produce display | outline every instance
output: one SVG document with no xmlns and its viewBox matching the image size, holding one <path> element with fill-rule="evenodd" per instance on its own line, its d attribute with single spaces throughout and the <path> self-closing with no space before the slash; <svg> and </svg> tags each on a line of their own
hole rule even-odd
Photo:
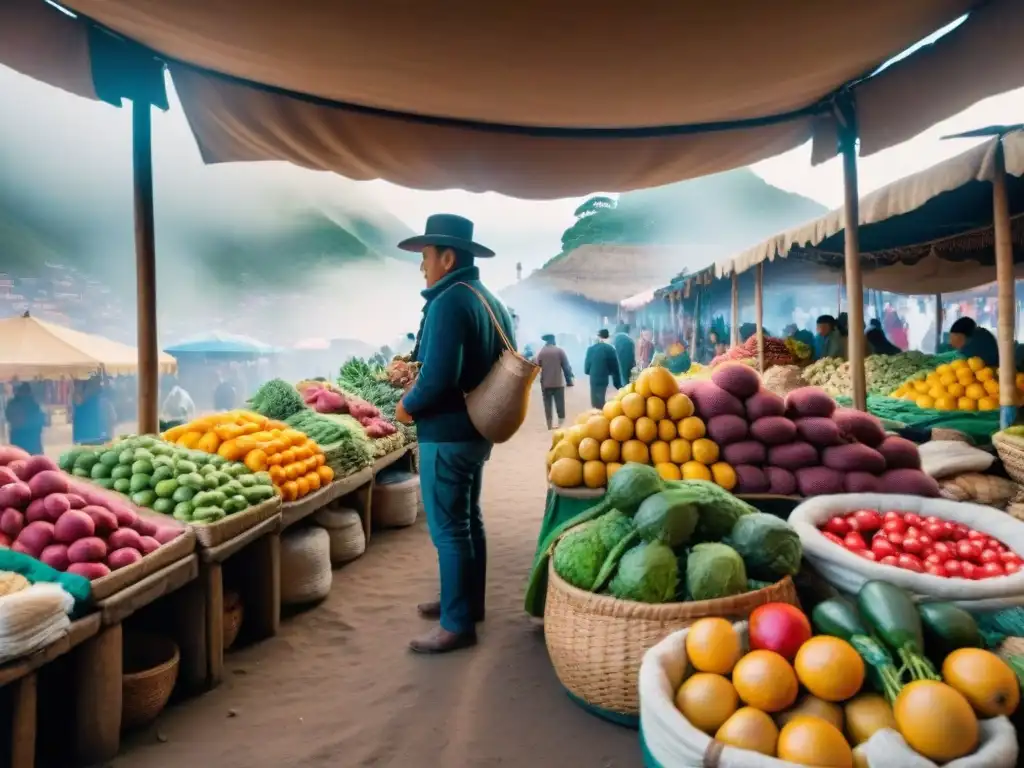
<svg viewBox="0 0 1024 768">
<path fill-rule="evenodd" d="M 675 692 L 675 706 L 690 724 L 727 745 L 802 765 L 844 768 L 866 764 L 865 743 L 881 729 L 893 729 L 920 755 L 940 765 L 973 753 L 979 746 L 979 720 L 1014 713 L 1020 701 L 1019 680 L 1006 662 L 980 646 L 978 628 L 970 614 L 948 603 L 915 604 L 908 592 L 884 582 L 867 582 L 853 602 L 838 598 L 819 603 L 809 618 L 794 606 L 772 602 L 752 612 L 745 635 L 723 618 L 701 618 L 688 629 L 685 639 L 686 658 L 693 671 Z M 904 764 L 893 754 L 893 764 Z"/>
<path fill-rule="evenodd" d="M 365 430 L 368 437 L 372 439 L 384 438 L 396 433 L 397 429 L 393 424 L 385 420 L 377 407 L 354 395 L 347 395 L 328 384 L 320 382 L 313 382 L 300 389 L 306 404 L 319 414 L 348 414 L 358 421 Z"/>
<path fill-rule="evenodd" d="M 923 517 L 913 513 L 862 509 L 848 515 L 833 517 L 820 528 L 829 540 L 866 559 L 906 570 L 943 577 L 979 580 L 1017 573 L 1022 567 L 1021 557 L 995 538 L 962 524 L 945 521 L 933 516 Z"/>
<path fill-rule="evenodd" d="M 416 438 L 415 426 L 398 423 L 395 417 L 398 404 L 405 393 L 405 387 L 391 383 L 388 370 L 381 366 L 372 364 L 359 358 L 352 358 L 341 368 L 337 383 L 344 393 L 349 393 L 364 400 L 379 409 L 384 419 L 394 424 L 405 438 L 406 442 L 414 442 Z"/>
<path fill-rule="evenodd" d="M 764 363 L 766 369 L 775 365 L 791 365 L 799 361 L 786 341 L 772 336 L 764 335 Z M 709 367 L 714 368 L 724 363 L 731 362 L 744 362 L 757 366 L 759 355 L 757 336 L 753 335 L 741 345 L 730 348 L 727 352 L 714 358 L 711 362 Z"/>
<path fill-rule="evenodd" d="M 737 481 L 732 467 L 721 459 L 715 436 L 695 409 L 695 402 L 680 390 L 680 382 L 664 367 L 651 367 L 642 371 L 636 381 L 626 386 L 600 410 L 587 411 L 568 429 L 555 431 L 547 462 L 550 483 L 558 487 L 569 488 L 576 487 L 603 488 L 625 463 L 651 464 L 665 480 L 696 479 L 712 481 L 730 491 Z"/>
<path fill-rule="evenodd" d="M 869 395 L 867 399 L 867 408 L 869 412 L 884 421 L 898 426 L 911 425 L 927 428 L 942 428 L 960 431 L 971 437 L 977 445 L 984 445 L 990 442 L 992 434 L 999 430 L 998 411 L 941 411 L 933 409 L 921 409 L 913 401 L 877 395 Z M 852 403 L 850 398 L 836 397 L 837 402 L 849 407 Z"/>
<path fill-rule="evenodd" d="M 333 481 L 335 472 L 328 466 L 322 450 L 316 442 L 301 431 L 291 428 L 287 424 L 250 411 L 232 411 L 203 417 L 164 432 L 164 439 L 181 447 L 217 455 L 230 462 L 241 462 L 253 473 L 267 473 L 285 502 L 298 500 Z M 292 394 L 302 402 L 295 388 L 288 387 Z M 280 405 L 273 405 L 274 410 L 280 410 Z"/>
<path fill-rule="evenodd" d="M 813 349 L 806 343 L 794 337 L 787 337 L 784 343 L 796 362 L 799 364 L 805 364 L 813 358 Z"/>
<path fill-rule="evenodd" d="M 777 365 L 765 371 L 762 376 L 762 382 L 765 389 L 783 397 L 792 391 L 810 385 L 804 375 L 805 370 L 797 365 Z"/>
<path fill-rule="evenodd" d="M 866 357 L 864 363 L 865 377 L 868 394 L 877 395 L 888 395 L 909 379 L 919 375 L 924 375 L 936 367 L 936 357 L 917 351 L 911 351 L 893 355 L 871 355 Z M 840 358 L 823 358 L 808 366 L 804 371 L 804 377 L 810 385 L 820 387 L 833 396 L 844 396 L 848 397 L 852 395 L 852 377 L 850 363 Z"/>
<path fill-rule="evenodd" d="M 326 464 L 333 469 L 337 477 L 345 477 L 370 466 L 379 454 L 382 444 L 390 442 L 398 442 L 391 450 L 397 450 L 405 440 L 399 431 L 387 438 L 371 440 L 362 426 L 355 418 L 346 414 L 323 414 L 322 418 L 333 423 L 340 432 L 341 438 L 331 443 L 321 444 L 326 460 Z"/>
<path fill-rule="evenodd" d="M 891 396 L 912 402 L 919 408 L 943 411 L 994 411 L 999 409 L 999 394 L 998 371 L 986 365 L 981 358 L 973 357 L 967 360 L 959 359 L 940 365 L 928 373 L 919 373 L 910 380 L 903 382 L 891 392 Z M 1018 373 L 1015 378 L 1018 397 L 1024 394 L 1024 373 Z"/>
<path fill-rule="evenodd" d="M 397 356 L 386 367 L 385 372 L 387 380 L 392 387 L 404 390 L 408 389 L 414 382 L 418 375 L 421 364 L 413 361 L 405 357 Z"/>
<path fill-rule="evenodd" d="M 73 573 L 94 580 L 137 562 L 183 533 L 184 529 L 177 525 L 162 525 L 147 517 L 143 517 L 130 505 L 117 497 L 65 473 L 47 456 L 32 456 L 15 447 L 4 445 L 0 447 L 0 545 L 37 559 L 58 571 Z"/>
<path fill-rule="evenodd" d="M 60 465 L 63 470 L 105 488 L 130 496 L 132 503 L 188 523 L 209 524 L 273 498 L 276 494 L 271 475 L 263 471 L 254 471 L 244 464 L 228 460 L 222 456 L 171 444 L 153 436 L 129 436 L 104 446 L 75 448 L 61 456 Z"/>
<path fill-rule="evenodd" d="M 920 470 L 920 458 L 916 445 L 900 437 L 888 436 L 876 417 L 850 409 L 837 409 L 835 401 L 820 388 L 802 387 L 782 397 L 763 388 L 758 372 L 740 363 L 716 367 L 710 381 L 684 381 L 679 388 L 694 401 L 696 413 L 707 420 L 707 434 L 720 446 L 722 459 L 734 469 L 737 493 L 812 496 L 849 492 L 883 492 L 938 496 L 938 484 Z"/>
<path fill-rule="evenodd" d="M 762 513 L 715 484 L 704 480 L 665 480 L 652 466 L 629 462 L 610 479 L 606 496 L 597 504 L 552 531 L 540 550 L 543 554 L 534 567 L 527 595 L 528 611 L 547 567 L 547 553 L 554 544 L 552 560 L 557 575 L 577 588 L 637 602 L 656 603 L 723 598 L 750 591 L 798 572 L 803 554 L 798 535 L 783 519 Z"/>
</svg>

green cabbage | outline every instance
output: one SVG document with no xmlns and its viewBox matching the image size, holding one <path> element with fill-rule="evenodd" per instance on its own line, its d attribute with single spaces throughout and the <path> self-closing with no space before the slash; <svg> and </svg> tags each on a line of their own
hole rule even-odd
<svg viewBox="0 0 1024 768">
<path fill-rule="evenodd" d="M 688 594 L 692 600 L 707 600 L 727 597 L 748 591 L 747 576 L 744 561 L 735 549 L 723 543 L 703 543 L 692 547 L 686 562 L 686 582 Z"/>
<path fill-rule="evenodd" d="M 795 575 L 801 567 L 802 549 L 799 535 L 787 522 L 770 514 L 756 513 L 739 518 L 727 541 L 742 556 L 750 577 L 758 580 L 777 581 L 788 575 Z"/>
<path fill-rule="evenodd" d="M 596 522 L 589 522 L 573 528 L 560 539 L 554 548 L 553 563 L 556 573 L 569 584 L 581 589 L 590 590 L 609 551 L 602 543 Z"/>
<path fill-rule="evenodd" d="M 668 489 L 686 494 L 686 498 L 698 508 L 698 517 L 696 528 L 691 539 L 698 542 L 720 541 L 728 535 L 738 519 L 742 516 L 756 512 L 755 508 L 712 482 L 700 480 L 686 480 L 667 483 Z"/>
<path fill-rule="evenodd" d="M 671 601 L 675 595 L 679 577 L 678 565 L 675 553 L 666 544 L 659 542 L 644 542 L 626 552 L 621 558 L 615 575 L 608 588 L 612 595 L 620 599 L 648 603 L 663 603 Z"/>
<path fill-rule="evenodd" d="M 685 489 L 671 488 L 648 497 L 640 506 L 633 519 L 640 536 L 646 541 L 661 541 L 672 547 L 680 547 L 689 541 L 697 525 L 698 519 L 697 507 L 693 500 L 693 493 Z"/>
<path fill-rule="evenodd" d="M 621 540 L 631 533 L 634 528 L 634 521 L 616 508 L 596 519 L 597 531 L 603 545 L 609 551 Z"/>
</svg>

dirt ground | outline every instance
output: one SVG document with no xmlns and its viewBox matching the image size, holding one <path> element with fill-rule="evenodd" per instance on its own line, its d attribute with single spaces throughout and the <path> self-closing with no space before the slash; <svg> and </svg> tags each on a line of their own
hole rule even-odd
<svg viewBox="0 0 1024 768">
<path fill-rule="evenodd" d="M 541 463 L 548 441 L 538 392 L 533 395 L 528 423 L 510 443 L 496 447 L 485 474 L 484 511 L 490 549 L 487 615 L 477 647 L 442 657 L 421 657 L 406 651 L 407 640 L 430 626 L 416 615 L 414 604 L 437 594 L 436 557 L 422 520 L 414 528 L 375 534 L 365 556 L 334 573 L 334 588 L 326 602 L 283 622 L 278 637 L 228 654 L 225 681 L 217 690 L 167 709 L 154 728 L 127 738 L 112 768 L 165 768 L 170 765 L 217 766 L 221 768 L 318 768 L 323 767 L 468 768 L 473 766 L 625 768 L 641 764 L 636 733 L 594 718 L 569 700 L 556 679 L 547 656 L 542 632 L 522 611 L 523 588 L 535 548 L 545 493 Z M 569 417 L 588 407 L 586 387 L 569 389 Z"/>
</svg>

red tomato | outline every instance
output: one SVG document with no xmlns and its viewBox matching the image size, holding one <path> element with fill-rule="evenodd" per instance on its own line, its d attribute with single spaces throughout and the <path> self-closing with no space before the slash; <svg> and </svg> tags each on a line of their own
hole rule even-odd
<svg viewBox="0 0 1024 768">
<path fill-rule="evenodd" d="M 806 615 L 794 606 L 782 603 L 768 603 L 757 608 L 750 614 L 748 627 L 750 647 L 752 650 L 761 649 L 770 650 L 778 653 L 791 662 L 802 644 L 808 640 L 812 634 L 810 623 Z"/>
<path fill-rule="evenodd" d="M 952 537 L 957 541 L 967 538 L 970 530 L 968 527 L 962 524 L 954 524 Z"/>
<path fill-rule="evenodd" d="M 931 553 L 926 556 L 923 561 L 926 565 L 929 564 L 933 564 L 938 565 L 943 563 L 944 559 L 939 555 L 935 553 Z"/>
<path fill-rule="evenodd" d="M 883 521 L 887 522 L 891 520 L 898 520 L 902 521 L 903 517 L 902 513 L 895 511 L 888 511 L 883 514 Z"/>
<path fill-rule="evenodd" d="M 884 558 L 884 557 L 896 554 L 896 549 L 889 540 L 882 536 L 877 536 L 872 540 L 871 551 L 879 558 Z"/>
<path fill-rule="evenodd" d="M 996 549 L 984 548 L 981 553 L 979 559 L 982 564 L 993 563 L 997 563 L 1001 562 L 1000 553 Z"/>
<path fill-rule="evenodd" d="M 909 534 L 903 539 L 902 546 L 903 551 L 909 554 L 915 555 L 919 555 L 923 552 L 924 547 L 920 539 Z"/>
<path fill-rule="evenodd" d="M 973 580 L 978 577 L 978 568 L 974 563 L 967 561 L 961 561 L 961 572 L 962 578 Z M 947 565 L 947 572 L 948 570 L 948 563 Z"/>
<path fill-rule="evenodd" d="M 924 523 L 926 524 L 941 523 L 942 521 L 941 519 L 933 515 L 928 516 L 924 517 Z"/>
<path fill-rule="evenodd" d="M 909 554 L 903 554 L 898 557 L 898 564 L 901 568 L 919 573 L 923 572 L 923 564 L 916 556 Z"/>
<path fill-rule="evenodd" d="M 925 563 L 924 568 L 925 572 L 929 574 L 945 578 L 949 576 L 948 575 L 942 563 Z"/>
<path fill-rule="evenodd" d="M 923 522 L 923 518 L 915 513 L 908 513 L 903 516 L 908 526 L 920 526 Z"/>
<path fill-rule="evenodd" d="M 955 530 L 955 526 L 952 522 L 946 521 L 942 523 L 942 525 L 945 539 L 953 538 Z"/>
<path fill-rule="evenodd" d="M 906 524 L 902 518 L 894 518 L 885 521 L 883 524 L 883 530 L 892 533 L 904 533 L 906 529 Z"/>
<path fill-rule="evenodd" d="M 898 557 L 895 555 L 888 555 L 881 558 L 879 562 L 885 565 L 898 566 Z"/>
<path fill-rule="evenodd" d="M 962 564 L 960 560 L 954 559 L 948 559 L 943 564 L 948 577 L 956 577 L 958 578 L 962 576 Z"/>
<path fill-rule="evenodd" d="M 976 544 L 970 540 L 964 539 L 957 542 L 957 553 L 959 558 L 963 560 L 974 561 L 980 556 L 981 551 L 980 544 Z"/>
<path fill-rule="evenodd" d="M 945 527 L 940 523 L 926 523 L 924 526 L 924 531 L 928 536 L 937 541 L 945 537 Z"/>
<path fill-rule="evenodd" d="M 850 531 L 850 527 L 846 520 L 842 517 L 832 517 L 826 524 L 824 529 L 829 532 L 841 537 L 846 535 Z"/>
<path fill-rule="evenodd" d="M 930 551 L 935 541 L 926 533 L 922 532 L 918 537 L 918 539 L 925 551 Z"/>
<path fill-rule="evenodd" d="M 896 532 L 890 532 L 888 535 L 888 539 L 897 549 L 902 547 L 904 539 L 903 534 Z"/>
<path fill-rule="evenodd" d="M 932 554 L 940 556 L 943 562 L 955 556 L 955 547 L 945 542 L 940 541 L 934 544 L 932 548 Z"/>
<path fill-rule="evenodd" d="M 841 546 L 845 546 L 842 538 L 830 532 L 825 531 L 823 534 L 826 538 L 836 544 Z"/>
<path fill-rule="evenodd" d="M 852 551 L 862 550 L 866 549 L 866 545 L 863 539 L 859 533 L 855 531 L 851 531 L 844 537 L 843 541 L 846 548 Z"/>
<path fill-rule="evenodd" d="M 1021 568 L 1021 564 L 1020 561 L 1008 561 L 1003 563 L 1004 572 L 1007 575 L 1013 574 L 1019 572 Z"/>
<path fill-rule="evenodd" d="M 904 533 L 904 537 L 912 537 L 917 538 L 923 533 L 920 527 L 912 525 L 908 525 Z"/>
<path fill-rule="evenodd" d="M 848 515 L 845 519 L 850 531 L 858 531 L 859 529 L 858 523 L 856 519 L 853 515 Z"/>
<path fill-rule="evenodd" d="M 987 538 L 985 544 L 986 548 L 992 549 L 998 552 L 1004 548 L 1003 544 L 997 540 L 992 538 Z"/>
<path fill-rule="evenodd" d="M 856 511 L 853 516 L 857 523 L 858 530 L 867 532 L 878 530 L 882 525 L 882 518 L 876 511 L 864 509 Z"/>
<path fill-rule="evenodd" d="M 1003 563 L 1014 562 L 1020 562 L 1020 557 L 1016 553 L 1006 550 L 1002 550 L 1000 553 L 1000 559 Z"/>
<path fill-rule="evenodd" d="M 877 557 L 873 551 L 868 549 L 858 550 L 855 553 L 866 559 L 872 561 L 876 561 Z"/>
<path fill-rule="evenodd" d="M 968 529 L 967 539 L 974 540 L 984 542 L 988 539 L 987 535 L 979 531 L 972 529 Z"/>
<path fill-rule="evenodd" d="M 997 562 L 989 562 L 981 567 L 981 574 L 983 578 L 988 578 L 1005 575 L 1005 571 L 1002 565 Z"/>
</svg>

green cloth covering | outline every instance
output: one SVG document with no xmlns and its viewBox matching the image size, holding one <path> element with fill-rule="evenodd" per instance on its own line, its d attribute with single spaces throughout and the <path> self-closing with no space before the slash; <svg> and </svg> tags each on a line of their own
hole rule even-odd
<svg viewBox="0 0 1024 768">
<path fill-rule="evenodd" d="M 540 529 L 535 554 L 534 567 L 541 555 L 541 548 L 548 535 L 559 526 L 598 503 L 601 498 L 589 499 L 580 499 L 561 496 L 549 488 L 547 494 L 545 512 Z M 546 595 L 547 581 L 546 571 L 538 581 L 539 587 L 537 613 L 533 615 L 541 616 Z"/>
<path fill-rule="evenodd" d="M 76 618 L 87 612 L 91 604 L 92 597 L 90 580 L 78 575 L 60 572 L 29 556 L 9 549 L 0 548 L 0 571 L 16 572 L 22 575 L 32 584 L 46 582 L 58 584 L 73 597 L 75 602 L 71 618 Z"/>
<path fill-rule="evenodd" d="M 979 446 L 990 444 L 992 434 L 1000 430 L 998 410 L 973 412 L 959 411 L 943 411 L 932 409 L 922 409 L 912 402 L 896 398 L 872 395 L 867 398 L 868 411 L 883 421 L 893 422 L 922 429 L 933 429 L 937 428 L 957 430 L 969 435 Z M 851 398 L 837 397 L 835 401 L 845 406 L 851 406 Z"/>
<path fill-rule="evenodd" d="M 639 735 L 639 741 L 641 750 L 641 754 L 643 762 L 643 768 L 665 768 L 651 753 L 647 745 L 641 727 Z"/>
</svg>

